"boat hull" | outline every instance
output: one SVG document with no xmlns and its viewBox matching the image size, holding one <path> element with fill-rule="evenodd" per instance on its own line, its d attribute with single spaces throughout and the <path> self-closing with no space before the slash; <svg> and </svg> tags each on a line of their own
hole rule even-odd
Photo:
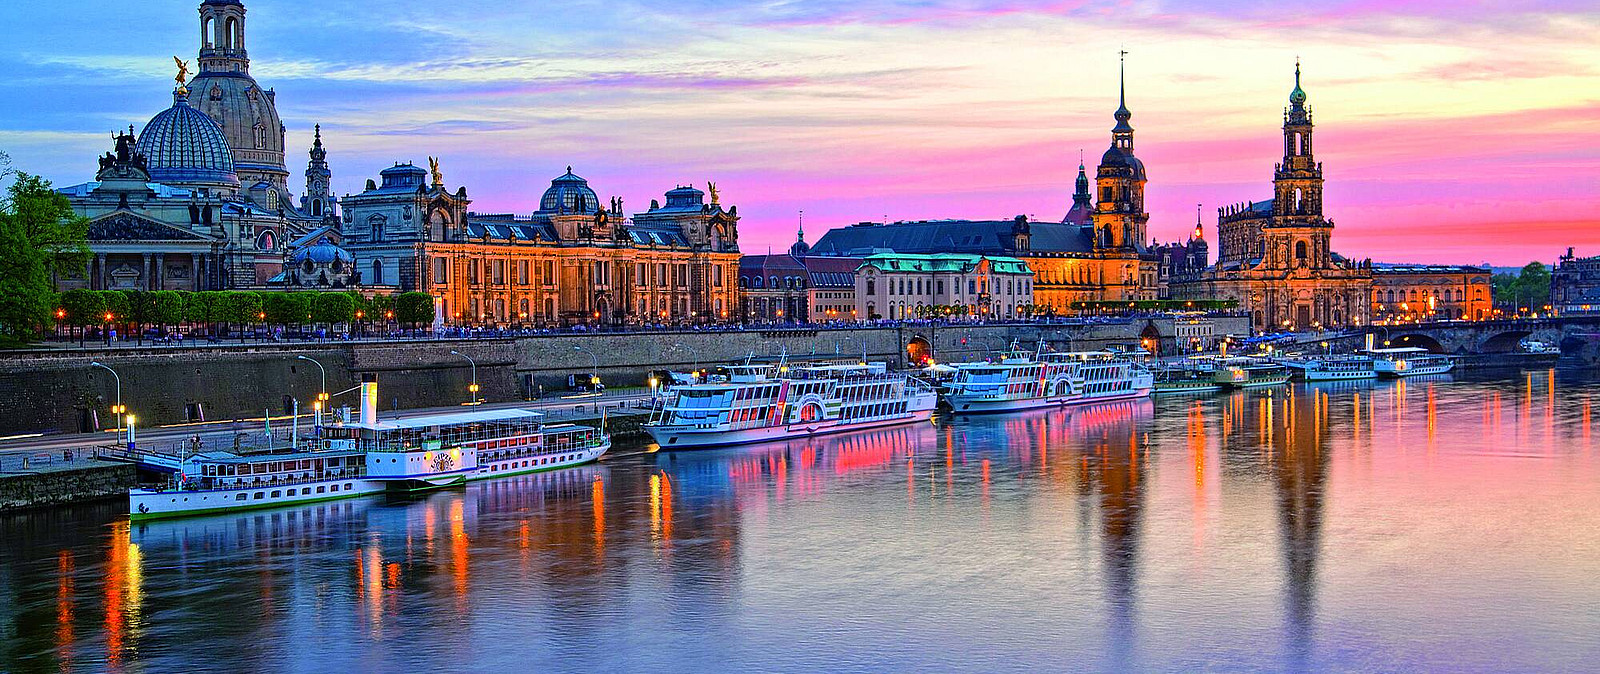
<svg viewBox="0 0 1600 674">
<path fill-rule="evenodd" d="M 1454 369 L 1454 363 L 1444 365 L 1415 368 L 1408 368 L 1403 370 L 1389 369 L 1379 370 L 1377 375 L 1386 378 L 1399 378 L 1426 375 L 1432 375 L 1448 373 Z"/>
<path fill-rule="evenodd" d="M 794 438 L 847 432 L 915 423 L 930 420 L 933 412 L 932 408 L 921 410 L 913 410 L 901 416 L 857 423 L 840 424 L 835 422 L 801 423 L 732 430 L 710 429 L 662 425 L 652 426 L 646 425 L 645 429 L 663 450 L 697 449 L 776 441 Z"/>
<path fill-rule="evenodd" d="M 296 505 L 394 492 L 420 492 L 459 486 L 468 482 L 562 469 L 594 462 L 610 449 L 612 442 L 608 439 L 595 447 L 539 457 L 524 457 L 487 462 L 470 471 L 403 480 L 355 478 L 308 481 L 291 485 L 242 487 L 234 489 L 194 490 L 159 490 L 135 489 L 130 491 L 130 520 L 135 521 L 218 514 Z"/>
</svg>

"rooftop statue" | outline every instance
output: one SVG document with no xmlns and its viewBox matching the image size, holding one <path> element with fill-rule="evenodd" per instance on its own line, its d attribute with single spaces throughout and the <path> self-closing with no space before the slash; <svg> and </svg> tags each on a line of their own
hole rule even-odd
<svg viewBox="0 0 1600 674">
<path fill-rule="evenodd" d="M 436 185 L 442 185 L 443 183 L 442 173 L 440 169 L 438 158 L 430 156 L 428 160 L 433 183 Z"/>
<path fill-rule="evenodd" d="M 187 90 L 186 86 L 187 76 L 189 72 L 189 66 L 188 62 L 182 60 L 178 57 L 174 55 L 173 59 L 178 68 L 178 72 L 175 78 L 176 83 L 179 90 L 186 92 Z"/>
</svg>

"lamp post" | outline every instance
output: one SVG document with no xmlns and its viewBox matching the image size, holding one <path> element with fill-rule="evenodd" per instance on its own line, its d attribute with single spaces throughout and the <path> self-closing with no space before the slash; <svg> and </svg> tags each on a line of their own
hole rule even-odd
<svg viewBox="0 0 1600 674">
<path fill-rule="evenodd" d="M 321 380 L 320 390 L 313 404 L 314 416 L 314 425 L 320 427 L 322 423 L 322 413 L 329 396 L 327 392 L 325 368 L 320 362 L 315 359 L 302 355 L 298 355 L 295 359 L 309 361 L 316 365 L 319 369 Z"/>
<path fill-rule="evenodd" d="M 117 422 L 118 442 L 122 441 L 123 416 L 127 409 L 123 406 L 120 394 L 120 375 L 113 369 L 95 360 L 89 365 L 100 368 L 112 373 L 115 381 L 115 403 L 112 408 L 113 415 L 116 415 Z"/>
<path fill-rule="evenodd" d="M 593 352 L 583 349 L 581 345 L 575 345 L 574 350 L 580 352 L 585 353 L 591 357 L 592 365 L 590 383 L 591 387 L 598 387 L 600 381 L 598 375 L 598 361 L 596 356 Z"/>
<path fill-rule="evenodd" d="M 456 350 L 451 350 L 450 354 L 462 357 L 468 360 L 471 365 L 471 383 L 469 386 L 469 392 L 471 396 L 470 404 L 475 405 L 479 404 L 478 395 L 479 390 L 480 390 L 476 375 L 476 364 L 474 359 Z"/>
</svg>

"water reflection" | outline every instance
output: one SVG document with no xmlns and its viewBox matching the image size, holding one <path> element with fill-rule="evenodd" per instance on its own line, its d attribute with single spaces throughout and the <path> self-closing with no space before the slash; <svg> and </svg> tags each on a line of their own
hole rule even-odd
<svg viewBox="0 0 1600 674">
<path fill-rule="evenodd" d="M 1599 627 L 1600 511 L 1590 426 L 1593 383 L 1544 370 L 1500 382 L 1445 377 L 1394 382 L 1349 382 L 974 418 L 727 450 L 619 455 L 587 468 L 495 480 L 418 498 L 338 501 L 295 508 L 129 526 L 114 504 L 5 516 L 0 529 L 0 671 L 262 671 L 570 668 L 631 670 L 1146 669 L 1583 668 L 1597 650 L 1587 638 Z"/>
</svg>

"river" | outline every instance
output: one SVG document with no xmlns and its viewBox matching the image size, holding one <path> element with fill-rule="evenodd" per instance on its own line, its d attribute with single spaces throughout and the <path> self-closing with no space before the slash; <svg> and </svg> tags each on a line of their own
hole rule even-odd
<svg viewBox="0 0 1600 674">
<path fill-rule="evenodd" d="M 622 450 L 587 468 L 489 481 L 407 500 L 369 498 L 231 515 L 129 525 L 120 503 L 0 516 L 0 671 L 222 672 L 705 671 L 1590 670 L 1600 661 L 1600 463 L 1591 434 L 1591 407 L 1600 385 L 1574 372 L 1543 372 L 1317 385 L 972 418 L 740 449 L 671 453 Z"/>
</svg>

